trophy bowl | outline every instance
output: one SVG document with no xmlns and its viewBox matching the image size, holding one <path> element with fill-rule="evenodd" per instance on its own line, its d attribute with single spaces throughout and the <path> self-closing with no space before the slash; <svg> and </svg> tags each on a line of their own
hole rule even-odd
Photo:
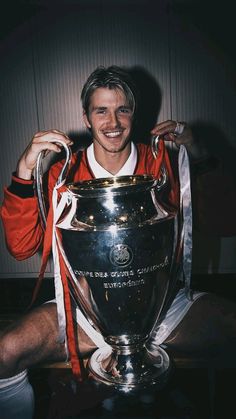
<svg viewBox="0 0 236 419">
<path fill-rule="evenodd" d="M 167 209 L 159 200 L 158 182 L 150 175 L 138 175 L 90 180 L 66 185 L 68 197 L 68 205 L 56 226 L 60 243 L 75 280 L 71 294 L 76 303 L 91 325 L 103 335 L 105 341 L 109 346 L 95 350 L 88 362 L 89 371 L 93 378 L 98 381 L 125 391 L 163 382 L 169 371 L 170 361 L 167 353 L 160 347 L 151 352 L 146 345 L 153 329 L 157 324 L 167 297 L 175 282 L 171 271 L 175 256 L 175 227 L 176 211 Z"/>
</svg>

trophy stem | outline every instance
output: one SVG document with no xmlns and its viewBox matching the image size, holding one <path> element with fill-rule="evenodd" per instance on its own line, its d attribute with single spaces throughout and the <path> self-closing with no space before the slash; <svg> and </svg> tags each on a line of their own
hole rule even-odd
<svg viewBox="0 0 236 419">
<path fill-rule="evenodd" d="M 162 387 L 165 383 L 170 371 L 170 362 L 168 354 L 160 347 L 156 348 L 154 353 L 150 353 L 143 342 L 136 345 L 128 345 L 112 347 L 112 351 L 108 356 L 107 349 L 101 348 L 96 350 L 91 357 L 88 363 L 88 368 L 93 378 L 98 381 L 113 386 L 118 390 L 128 393 L 137 388 L 145 388 L 151 385 Z"/>
</svg>

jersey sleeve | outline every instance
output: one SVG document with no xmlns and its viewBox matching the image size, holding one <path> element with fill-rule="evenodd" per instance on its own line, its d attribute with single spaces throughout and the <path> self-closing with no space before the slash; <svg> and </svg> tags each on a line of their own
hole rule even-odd
<svg viewBox="0 0 236 419">
<path fill-rule="evenodd" d="M 3 224 L 6 244 L 8 250 L 12 256 L 18 260 L 24 260 L 34 255 L 40 247 L 43 237 L 43 230 L 41 224 L 39 215 L 37 198 L 34 196 L 24 196 L 12 192 L 12 187 L 4 188 L 4 197 L 1 208 L 1 219 Z M 18 182 L 22 185 L 21 180 L 14 179 L 14 182 Z"/>
<path fill-rule="evenodd" d="M 37 196 L 34 189 L 34 180 L 25 180 L 19 178 L 13 173 L 11 185 L 4 188 L 4 196 L 0 211 L 1 218 L 4 230 L 6 246 L 11 255 L 18 260 L 24 260 L 34 255 L 40 248 L 42 244 L 44 236 L 44 230 L 42 226 Z M 62 160 L 51 166 L 48 172 L 45 173 L 43 183 L 43 190 L 46 209 L 48 214 L 51 203 L 52 191 L 64 164 Z M 73 155 L 72 162 L 73 167 L 75 159 Z"/>
</svg>

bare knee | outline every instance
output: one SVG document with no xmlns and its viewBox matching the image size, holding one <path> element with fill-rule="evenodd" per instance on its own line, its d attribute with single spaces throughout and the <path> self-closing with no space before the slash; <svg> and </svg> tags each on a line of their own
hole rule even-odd
<svg viewBox="0 0 236 419">
<path fill-rule="evenodd" d="M 55 304 L 46 304 L 30 313 L 11 326 L 0 338 L 0 377 L 4 378 L 18 373 L 32 366 L 45 361 L 51 361 L 64 360 L 66 355 L 64 344 L 58 343 L 58 333 L 57 316 Z"/>
</svg>

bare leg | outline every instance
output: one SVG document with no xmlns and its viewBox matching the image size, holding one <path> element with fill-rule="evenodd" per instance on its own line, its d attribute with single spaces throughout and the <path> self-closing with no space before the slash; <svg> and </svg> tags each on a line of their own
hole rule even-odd
<svg viewBox="0 0 236 419">
<path fill-rule="evenodd" d="M 0 404 L 1 418 L 6 419 L 33 419 L 34 401 L 33 390 L 27 377 L 25 370 L 39 363 L 46 362 L 65 361 L 67 356 L 65 344 L 58 341 L 58 331 L 57 308 L 55 303 L 47 303 L 27 314 L 4 331 L 0 337 Z M 94 349 L 94 345 L 80 329 L 78 329 L 79 349 L 80 355 L 84 355 Z"/>
<path fill-rule="evenodd" d="M 235 366 L 236 334 L 236 304 L 232 301 L 225 299 L 213 294 L 206 294 L 197 300 L 192 306 L 179 325 L 174 330 L 165 342 L 165 343 L 171 351 L 179 352 L 205 356 L 213 361 L 227 363 Z"/>
<path fill-rule="evenodd" d="M 48 303 L 37 308 L 12 325 L 4 332 L 0 338 L 0 378 L 5 378 L 16 374 L 41 362 L 53 362 L 66 360 L 67 355 L 64 343 L 59 343 L 58 338 L 58 325 L 56 303 Z M 80 355 L 84 355 L 94 349 L 94 345 L 92 343 L 81 330 L 78 330 Z"/>
<path fill-rule="evenodd" d="M 42 361 L 61 360 L 65 360 L 66 354 L 64 344 L 58 343 L 58 330 L 56 309 L 56 305 L 54 303 L 50 303 L 41 306 L 30 313 L 24 316 L 18 321 L 10 326 L 2 335 L 0 341 L 1 350 L 0 355 L 0 377 L 3 378 L 16 374 L 23 370 L 28 368 Z"/>
</svg>

